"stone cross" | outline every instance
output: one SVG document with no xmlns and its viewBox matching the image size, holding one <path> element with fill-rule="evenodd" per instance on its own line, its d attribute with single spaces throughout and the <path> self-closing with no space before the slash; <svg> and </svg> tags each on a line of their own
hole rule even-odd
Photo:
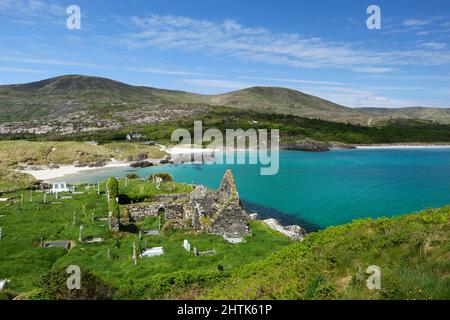
<svg viewBox="0 0 450 320">
<path fill-rule="evenodd" d="M 83 225 L 80 225 L 79 234 L 79 242 L 82 242 L 83 240 Z"/>
</svg>

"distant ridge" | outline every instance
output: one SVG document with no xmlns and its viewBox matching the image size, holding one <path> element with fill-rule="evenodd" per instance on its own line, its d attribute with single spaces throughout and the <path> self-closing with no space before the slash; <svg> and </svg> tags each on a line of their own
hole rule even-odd
<svg viewBox="0 0 450 320">
<path fill-rule="evenodd" d="M 181 91 L 131 85 L 105 78 L 80 75 L 65 75 L 30 83 L 0 86 L 0 123 L 16 121 L 27 121 L 51 117 L 55 114 L 69 114 L 80 111 L 101 112 L 103 116 L 107 117 L 107 112 L 118 111 L 130 111 L 147 106 L 158 106 L 164 109 L 164 105 L 195 104 L 201 104 L 213 106 L 222 106 L 268 113 L 289 114 L 307 118 L 314 118 L 337 122 L 361 124 L 365 125 L 387 121 L 398 118 L 429 121 L 450 124 L 450 110 L 435 108 L 406 108 L 402 109 L 364 108 L 350 108 L 310 95 L 295 90 L 279 87 L 254 87 L 217 95 L 207 95 L 197 94 Z"/>
</svg>

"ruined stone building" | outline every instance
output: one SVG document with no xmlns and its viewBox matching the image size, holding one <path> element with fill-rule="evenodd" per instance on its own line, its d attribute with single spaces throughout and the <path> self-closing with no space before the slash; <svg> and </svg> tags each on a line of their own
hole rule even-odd
<svg viewBox="0 0 450 320">
<path fill-rule="evenodd" d="M 228 170 L 223 177 L 218 190 L 211 190 L 202 185 L 197 186 L 191 193 L 180 195 L 163 195 L 154 198 L 152 202 L 127 205 L 128 216 L 131 222 L 136 222 L 146 217 L 151 216 L 156 217 L 160 214 L 164 214 L 167 222 L 169 221 L 181 227 L 190 228 L 194 230 L 220 235 L 226 238 L 241 238 L 250 233 L 248 226 L 249 216 L 245 210 L 241 205 L 237 189 L 232 172 Z"/>
</svg>

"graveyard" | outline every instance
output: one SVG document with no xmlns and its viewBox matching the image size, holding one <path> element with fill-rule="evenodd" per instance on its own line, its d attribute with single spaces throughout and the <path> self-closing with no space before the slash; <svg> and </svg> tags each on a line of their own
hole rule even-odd
<svg viewBox="0 0 450 320">
<path fill-rule="evenodd" d="M 51 270 L 76 265 L 86 269 L 119 292 L 130 287 L 149 288 L 161 277 L 174 277 L 182 272 L 202 274 L 229 272 L 238 267 L 266 258 L 275 252 L 293 243 L 285 236 L 271 229 L 259 221 L 248 221 L 251 232 L 239 243 L 229 243 L 222 236 L 188 228 L 176 228 L 165 220 L 164 215 L 146 217 L 140 220 L 123 222 L 119 230 L 112 230 L 109 221 L 108 192 L 107 181 L 92 185 L 85 184 L 73 186 L 72 192 L 49 193 L 35 190 L 18 190 L 1 196 L 7 200 L 0 202 L 0 280 L 9 279 L 5 290 L 11 297 L 20 296 L 27 299 L 29 293 L 36 291 L 36 282 L 45 274 Z M 192 192 L 195 186 L 171 182 L 164 182 L 145 179 L 118 179 L 119 199 L 129 203 L 150 201 L 153 197 L 176 196 Z M 144 299 L 149 297 L 145 290 L 132 298 Z M 119 210 L 121 217 L 127 206 L 120 204 Z M 124 294 L 119 298 L 130 298 Z"/>
</svg>

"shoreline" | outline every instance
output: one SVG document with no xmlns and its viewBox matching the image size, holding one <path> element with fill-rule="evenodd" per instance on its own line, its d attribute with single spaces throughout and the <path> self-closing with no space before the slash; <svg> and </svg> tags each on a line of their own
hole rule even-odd
<svg viewBox="0 0 450 320">
<path fill-rule="evenodd" d="M 366 144 L 358 145 L 354 145 L 356 149 L 364 150 L 365 149 L 369 150 L 370 149 L 448 149 L 450 148 L 450 144 L 434 144 L 430 143 L 426 144 L 415 143 L 412 143 L 408 144 L 378 144 L 364 145 Z"/>
<path fill-rule="evenodd" d="M 48 168 L 40 170 L 34 170 L 28 169 L 16 171 L 32 175 L 36 180 L 47 181 L 65 177 L 66 176 L 76 174 L 82 172 L 113 168 L 130 167 L 131 162 L 119 161 L 112 159 L 105 166 L 99 167 L 76 167 L 73 165 L 59 165 L 58 163 L 59 168 L 53 169 Z M 352 150 L 381 150 L 430 149 L 450 149 L 450 144 L 374 144 L 372 145 L 354 145 L 355 149 L 349 149 Z M 209 153 L 221 151 L 224 152 L 229 151 L 229 149 L 202 149 L 173 147 L 169 148 L 161 145 L 159 147 L 164 151 L 170 154 L 170 156 L 180 156 L 184 154 L 201 153 Z M 243 151 L 256 151 L 258 150 L 235 149 L 236 152 Z M 330 150 L 343 150 L 343 148 L 336 147 Z M 278 149 L 281 151 L 288 151 L 290 150 Z"/>
</svg>

